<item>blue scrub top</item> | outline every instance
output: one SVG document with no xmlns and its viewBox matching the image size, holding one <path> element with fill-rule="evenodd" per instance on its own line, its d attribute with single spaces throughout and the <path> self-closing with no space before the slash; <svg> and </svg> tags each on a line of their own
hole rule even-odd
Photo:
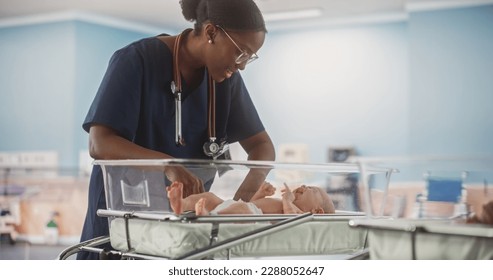
<svg viewBox="0 0 493 280">
<path fill-rule="evenodd" d="M 186 145 L 179 148 L 175 143 L 175 101 L 170 85 L 173 78 L 172 52 L 158 37 L 150 37 L 135 42 L 115 52 L 111 58 L 107 70 L 83 124 L 84 130 L 88 132 L 92 124 L 100 124 L 112 128 L 122 137 L 143 147 L 162 152 L 177 158 L 194 159 L 208 158 L 203 152 L 203 144 L 208 141 L 207 126 L 207 110 L 208 88 L 206 70 L 201 85 L 194 89 L 189 88 L 182 78 L 182 132 Z M 230 78 L 216 84 L 216 139 L 232 143 L 245 139 L 265 130 L 241 77 L 237 71 Z M 90 181 L 88 207 L 81 239 L 83 241 L 109 234 L 107 219 L 96 216 L 97 209 L 106 209 L 102 172 L 99 166 L 94 166 Z M 99 257 L 94 253 L 80 252 L 77 259 L 89 259 Z"/>
</svg>

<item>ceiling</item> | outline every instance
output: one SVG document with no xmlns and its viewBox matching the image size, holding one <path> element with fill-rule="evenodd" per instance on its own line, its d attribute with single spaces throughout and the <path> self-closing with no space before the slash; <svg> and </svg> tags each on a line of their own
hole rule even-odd
<svg viewBox="0 0 493 280">
<path fill-rule="evenodd" d="M 269 30 L 303 24 L 314 24 L 322 22 L 340 22 L 365 18 L 405 16 L 407 10 L 411 9 L 441 8 L 449 6 L 463 6 L 489 3 L 493 2 L 489 0 L 255 0 L 266 18 L 267 26 Z M 191 26 L 183 18 L 178 0 L 0 0 L 0 23 L 14 19 L 54 15 L 67 12 L 115 19 L 155 28 L 180 29 Z M 318 17 L 307 19 L 295 19 L 271 21 L 267 20 L 274 13 L 307 9 L 319 13 Z"/>
</svg>

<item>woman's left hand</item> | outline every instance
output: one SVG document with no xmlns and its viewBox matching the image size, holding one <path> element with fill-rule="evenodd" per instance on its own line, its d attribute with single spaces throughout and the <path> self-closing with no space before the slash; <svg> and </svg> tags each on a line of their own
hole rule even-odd
<svg viewBox="0 0 493 280">
<path fill-rule="evenodd" d="M 202 180 L 197 177 L 185 168 L 178 166 L 173 166 L 169 167 L 166 167 L 165 173 L 167 177 L 171 182 L 178 181 L 183 183 L 183 198 L 188 197 L 189 195 L 201 193 L 205 192 Z"/>
</svg>

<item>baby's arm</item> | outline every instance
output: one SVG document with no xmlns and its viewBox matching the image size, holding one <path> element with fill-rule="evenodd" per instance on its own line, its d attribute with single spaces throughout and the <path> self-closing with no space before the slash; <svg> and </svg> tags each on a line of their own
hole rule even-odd
<svg viewBox="0 0 493 280">
<path fill-rule="evenodd" d="M 286 214 L 302 214 L 303 212 L 297 206 L 293 204 L 293 202 L 295 198 L 293 194 L 289 188 L 285 185 L 285 189 L 281 190 L 283 191 L 282 197 L 283 213 Z"/>
<path fill-rule="evenodd" d="M 254 201 L 259 199 L 264 198 L 268 196 L 272 196 L 275 192 L 276 189 L 271 184 L 267 182 L 263 182 L 262 184 L 257 191 L 252 197 L 250 201 Z"/>
</svg>

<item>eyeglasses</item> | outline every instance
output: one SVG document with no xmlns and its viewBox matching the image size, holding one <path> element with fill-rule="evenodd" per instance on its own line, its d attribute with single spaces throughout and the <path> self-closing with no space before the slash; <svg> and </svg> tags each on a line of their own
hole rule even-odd
<svg viewBox="0 0 493 280">
<path fill-rule="evenodd" d="M 256 53 L 250 54 L 240 48 L 238 45 L 232 38 L 221 26 L 217 25 L 215 26 L 219 28 L 219 29 L 223 31 L 230 40 L 236 47 L 241 53 L 235 60 L 236 65 L 237 64 L 241 64 L 246 62 L 246 64 L 248 64 L 257 59 L 258 59 L 258 55 Z"/>
</svg>

